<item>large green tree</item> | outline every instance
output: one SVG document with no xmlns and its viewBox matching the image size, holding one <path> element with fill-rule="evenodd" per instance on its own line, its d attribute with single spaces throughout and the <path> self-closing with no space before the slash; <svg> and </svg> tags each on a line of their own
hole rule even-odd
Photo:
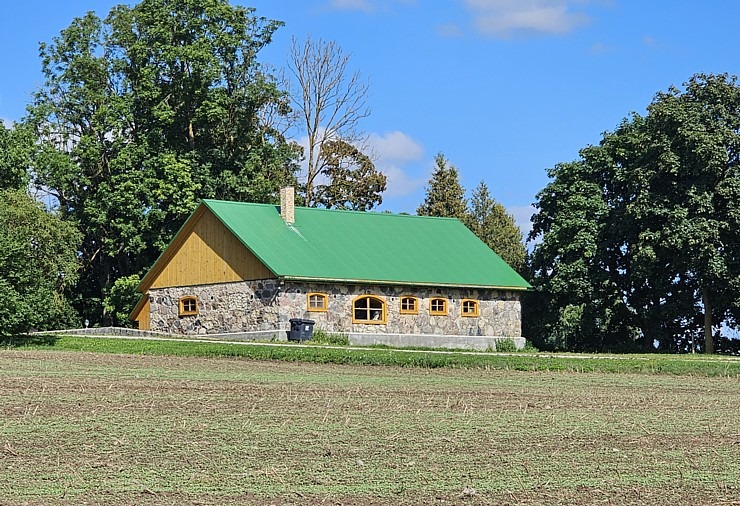
<svg viewBox="0 0 740 506">
<path fill-rule="evenodd" d="M 512 215 L 506 211 L 505 207 L 492 197 L 485 182 L 481 181 L 472 193 L 465 221 L 466 226 L 505 261 L 518 272 L 522 272 L 524 267 L 526 255 L 526 249 L 523 242 L 523 236 Z"/>
<path fill-rule="evenodd" d="M 31 158 L 34 151 L 35 138 L 32 131 L 23 125 L 14 125 L 8 129 L 0 120 L 0 189 L 18 189 L 25 188 L 31 180 L 28 171 L 31 166 Z"/>
<path fill-rule="evenodd" d="M 425 199 L 417 210 L 417 215 L 443 217 L 453 217 L 465 221 L 467 202 L 465 196 L 465 191 L 460 182 L 458 169 L 450 164 L 446 157 L 440 152 L 435 158 L 435 168 L 426 189 Z"/>
<path fill-rule="evenodd" d="M 348 209 L 362 211 L 367 211 L 382 203 L 382 193 L 386 190 L 387 177 L 376 169 L 371 159 L 356 147 L 342 140 L 325 142 L 322 147 L 324 162 L 322 173 L 327 179 L 326 184 L 316 184 L 313 189 L 314 203 L 327 208 Z"/>
<path fill-rule="evenodd" d="M 27 122 L 34 127 L 41 142 L 40 153 L 34 158 L 35 185 L 52 193 L 62 214 L 78 223 L 84 237 L 81 246 L 82 276 L 76 290 L 80 310 L 93 322 L 101 320 L 103 297 L 117 279 L 148 269 L 201 198 L 218 198 L 273 203 L 281 185 L 295 182 L 297 146 L 286 141 L 276 119 L 289 112 L 289 99 L 257 60 L 257 53 L 268 43 L 280 23 L 256 16 L 253 9 L 230 5 L 227 0 L 143 0 L 135 6 L 116 5 L 104 21 L 91 12 L 76 20 L 49 44 L 40 46 L 45 81 L 30 106 Z"/>
<path fill-rule="evenodd" d="M 542 238 L 532 254 L 533 282 L 537 290 L 529 305 L 533 310 L 530 333 L 555 347 L 599 349 L 626 347 L 640 341 L 644 349 L 686 350 L 696 341 L 710 354 L 723 325 L 737 325 L 740 296 L 740 266 L 737 259 L 740 240 L 740 218 L 736 203 L 740 197 L 740 91 L 735 78 L 725 75 L 696 75 L 680 90 L 676 88 L 657 94 L 644 117 L 633 115 L 612 132 L 606 133 L 600 144 L 581 150 L 581 160 L 550 170 L 551 183 L 539 194 L 532 238 Z"/>
<path fill-rule="evenodd" d="M 64 296 L 65 288 L 74 284 L 78 272 L 77 251 L 80 235 L 73 225 L 48 212 L 23 190 L 0 189 L 0 292 L 3 298 L 0 308 L 0 337 L 24 333 L 34 328 L 43 330 L 74 322 L 74 314 Z"/>
</svg>

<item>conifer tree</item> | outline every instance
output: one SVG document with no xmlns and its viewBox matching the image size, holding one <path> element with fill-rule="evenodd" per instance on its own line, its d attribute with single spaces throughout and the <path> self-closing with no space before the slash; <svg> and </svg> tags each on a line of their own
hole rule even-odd
<svg viewBox="0 0 740 506">
<path fill-rule="evenodd" d="M 464 222 L 469 229 L 514 269 L 521 272 L 524 266 L 526 251 L 523 241 L 523 236 L 512 215 L 507 212 L 504 206 L 492 198 L 485 182 L 481 181 L 473 192 L 466 218 Z"/>
<path fill-rule="evenodd" d="M 459 181 L 459 174 L 457 169 L 447 160 L 443 154 L 439 153 L 435 159 L 436 167 L 426 189 L 426 196 L 424 201 L 417 210 L 417 215 L 441 217 L 454 217 L 464 221 L 466 213 L 466 200 L 464 196 L 465 192 Z"/>
</svg>

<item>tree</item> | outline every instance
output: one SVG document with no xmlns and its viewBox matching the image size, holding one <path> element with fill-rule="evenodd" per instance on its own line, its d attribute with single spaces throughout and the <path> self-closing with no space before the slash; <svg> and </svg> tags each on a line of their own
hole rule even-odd
<svg viewBox="0 0 740 506">
<path fill-rule="evenodd" d="M 294 38 L 290 49 L 288 66 L 295 80 L 292 100 L 300 122 L 304 126 L 307 141 L 305 193 L 305 205 L 310 207 L 335 202 L 351 202 L 359 194 L 363 195 L 363 208 L 369 209 L 383 201 L 380 195 L 385 189 L 385 176 L 376 170 L 370 158 L 362 152 L 365 148 L 366 137 L 358 131 L 359 122 L 371 113 L 366 105 L 369 84 L 361 78 L 360 72 L 350 72 L 348 66 L 350 58 L 334 41 L 313 40 L 309 36 L 302 45 Z M 373 180 L 360 189 L 357 185 L 364 180 L 348 176 L 347 171 L 339 167 L 342 160 L 351 160 L 363 174 Z M 322 178 L 327 183 L 321 184 Z"/>
<path fill-rule="evenodd" d="M 525 263 L 526 249 L 523 243 L 523 236 L 512 215 L 507 212 L 504 206 L 493 199 L 485 183 L 482 180 L 473 192 L 470 200 L 465 222 L 466 226 L 505 261 L 518 272 L 522 272 Z"/>
<path fill-rule="evenodd" d="M 202 197 L 275 203 L 279 188 L 295 181 L 299 148 L 286 140 L 271 117 L 288 114 L 290 100 L 255 58 L 281 23 L 255 16 L 253 9 L 230 6 L 227 0 L 143 0 L 133 7 L 115 6 L 104 21 L 91 12 L 76 20 L 49 44 L 40 45 L 45 83 L 36 93 L 27 118 L 41 143 L 33 162 L 35 185 L 52 193 L 63 216 L 78 222 L 83 235 L 81 248 L 82 272 L 76 291 L 78 308 L 94 323 L 101 319 L 103 294 L 119 278 L 143 272 L 152 264 Z"/>
<path fill-rule="evenodd" d="M 73 314 L 64 295 L 65 288 L 75 283 L 78 267 L 76 254 L 80 235 L 73 225 L 47 212 L 23 190 L 0 190 L 0 291 L 3 295 L 3 302 L 0 306 L 0 336 L 9 336 L 24 333 L 33 328 L 44 330 L 68 323 Z"/>
<path fill-rule="evenodd" d="M 459 181 L 459 175 L 457 169 L 449 163 L 443 154 L 439 153 L 435 158 L 436 167 L 426 188 L 425 200 L 417 210 L 417 215 L 444 217 L 455 217 L 465 222 L 466 206 L 465 191 Z"/>
<path fill-rule="evenodd" d="M 361 152 L 354 146 L 342 140 L 326 142 L 322 148 L 325 159 L 323 174 L 327 176 L 329 183 L 324 185 L 315 185 L 315 201 L 327 208 L 349 209 L 363 211 L 367 211 L 382 203 L 382 193 L 386 188 L 387 179 L 385 175 L 377 171 L 369 157 Z"/>
<path fill-rule="evenodd" d="M 633 115 L 612 132 L 606 133 L 599 145 L 582 149 L 580 161 L 560 165 L 550 171 L 551 182 L 538 196 L 537 213 L 531 238 L 542 237 L 532 254 L 531 263 L 536 306 L 532 332 L 555 346 L 564 346 L 557 336 L 570 336 L 576 347 L 600 350 L 624 347 L 640 339 L 644 350 L 660 349 L 688 352 L 696 341 L 708 354 L 714 351 L 714 341 L 722 325 L 736 325 L 740 307 L 740 265 L 737 258 L 740 239 L 740 215 L 735 204 L 740 196 L 740 89 L 730 76 L 696 75 L 689 80 L 684 91 L 674 88 L 656 95 L 645 117 Z"/>
<path fill-rule="evenodd" d="M 7 129 L 4 124 L 0 121 L 0 189 L 23 189 L 28 185 L 30 178 L 28 171 L 31 165 L 31 157 L 34 150 L 34 138 L 31 131 L 22 125 L 16 125 Z"/>
</svg>

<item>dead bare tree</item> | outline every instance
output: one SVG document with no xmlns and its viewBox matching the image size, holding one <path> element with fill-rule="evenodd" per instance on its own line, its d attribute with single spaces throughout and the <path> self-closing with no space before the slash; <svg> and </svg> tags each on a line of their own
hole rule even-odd
<svg viewBox="0 0 740 506">
<path fill-rule="evenodd" d="M 305 186 L 305 206 L 314 206 L 319 203 L 314 190 L 317 176 L 327 167 L 327 158 L 322 148 L 330 142 L 342 140 L 361 149 L 365 148 L 366 136 L 357 130 L 359 121 L 371 114 L 366 104 L 369 87 L 368 81 L 362 79 L 358 71 L 351 72 L 348 67 L 350 55 L 345 53 L 334 41 L 313 40 L 309 35 L 304 43 L 300 43 L 294 37 L 290 51 L 288 65 L 296 81 L 296 85 L 291 94 L 295 111 L 298 113 L 300 123 L 305 122 L 305 131 L 308 140 L 307 171 Z"/>
</svg>

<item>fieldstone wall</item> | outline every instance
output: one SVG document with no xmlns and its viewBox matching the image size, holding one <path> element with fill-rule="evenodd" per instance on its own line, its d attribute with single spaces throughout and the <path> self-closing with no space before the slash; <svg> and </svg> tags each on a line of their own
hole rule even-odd
<svg viewBox="0 0 740 506">
<path fill-rule="evenodd" d="M 278 295 L 280 310 L 280 321 L 285 323 L 292 318 L 306 318 L 316 321 L 315 328 L 334 333 L 368 333 L 484 336 L 521 337 L 521 308 L 518 292 L 510 291 L 467 289 L 441 289 L 425 287 L 403 287 L 363 285 L 314 284 L 287 282 Z M 352 324 L 352 304 L 355 298 L 362 295 L 374 295 L 386 301 L 387 324 Z M 328 310 L 324 312 L 308 312 L 306 294 L 311 292 L 327 293 Z M 419 299 L 419 313 L 414 315 L 400 314 L 400 301 L 402 296 L 413 296 Z M 436 297 L 446 298 L 448 302 L 448 316 L 432 316 L 429 312 L 430 300 Z M 479 317 L 461 317 L 461 299 L 473 299 L 479 301 Z"/>
<path fill-rule="evenodd" d="M 285 331 L 290 329 L 289 319 L 302 318 L 315 320 L 315 328 L 332 333 L 363 334 L 407 334 L 445 336 L 476 336 L 521 337 L 521 312 L 518 292 L 470 289 L 441 289 L 425 287 L 400 287 L 373 285 L 314 284 L 287 282 L 281 285 L 277 279 L 184 287 L 150 289 L 150 327 L 152 331 L 186 335 L 278 330 Z M 385 301 L 387 313 L 386 324 L 352 324 L 352 306 L 354 299 L 362 295 L 374 295 Z M 326 293 L 328 305 L 327 312 L 308 312 L 307 294 L 311 292 Z M 179 316 L 179 298 L 194 295 L 198 301 L 198 315 Z M 430 300 L 436 297 L 447 298 L 449 313 L 445 316 L 431 316 L 429 310 Z M 402 296 L 418 297 L 419 313 L 412 315 L 399 313 Z M 461 299 L 473 299 L 479 302 L 479 317 L 461 317 Z"/>
<path fill-rule="evenodd" d="M 164 332 L 172 334 L 217 334 L 237 332 L 277 330 L 279 321 L 277 298 L 279 282 L 273 279 L 184 287 L 150 289 L 150 327 L 152 331 Z M 198 301 L 198 315 L 179 316 L 179 299 L 185 296 L 195 296 Z"/>
</svg>

